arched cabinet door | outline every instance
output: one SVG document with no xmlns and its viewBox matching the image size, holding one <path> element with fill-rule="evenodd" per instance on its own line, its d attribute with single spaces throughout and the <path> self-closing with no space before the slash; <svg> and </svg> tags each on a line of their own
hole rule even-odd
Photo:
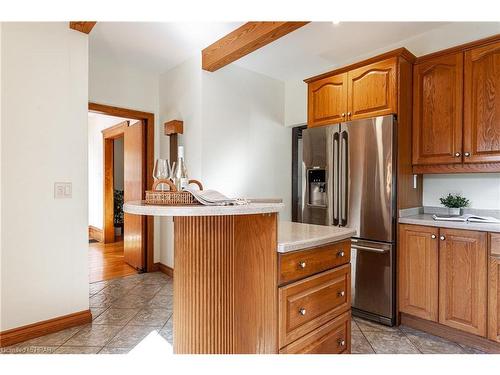
<svg viewBox="0 0 500 375">
<path fill-rule="evenodd" d="M 414 88 L 413 101 L 413 164 L 418 165 L 441 164 L 462 163 L 462 98 L 463 76 L 463 53 L 459 52 L 442 56 L 438 56 L 414 66 L 413 83 Z"/>
<path fill-rule="evenodd" d="M 397 57 L 366 65 L 348 72 L 348 114 L 349 120 L 353 120 L 395 113 L 397 112 L 397 78 Z"/>
<path fill-rule="evenodd" d="M 469 50 L 465 52 L 464 89 L 464 163 L 488 162 L 500 162 L 500 42 L 490 44 Z"/>
<path fill-rule="evenodd" d="M 308 127 L 332 124 L 342 122 L 346 120 L 347 112 L 347 73 L 343 73 L 325 78 L 309 83 L 308 88 Z"/>
</svg>

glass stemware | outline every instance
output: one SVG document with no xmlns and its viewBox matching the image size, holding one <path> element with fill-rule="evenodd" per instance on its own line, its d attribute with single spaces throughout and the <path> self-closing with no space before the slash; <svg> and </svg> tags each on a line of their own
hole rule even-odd
<svg viewBox="0 0 500 375">
<path fill-rule="evenodd" d="M 156 160 L 153 171 L 153 178 L 156 180 L 164 180 L 172 177 L 172 169 L 168 160 L 169 159 L 161 159 L 161 158 Z M 161 190 L 162 192 L 165 184 L 160 184 L 159 186 Z"/>
</svg>

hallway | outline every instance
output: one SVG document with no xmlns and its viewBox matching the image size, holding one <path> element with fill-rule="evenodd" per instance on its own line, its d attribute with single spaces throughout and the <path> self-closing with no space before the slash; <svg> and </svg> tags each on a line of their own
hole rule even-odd
<svg viewBox="0 0 500 375">
<path fill-rule="evenodd" d="M 92 283 L 111 279 L 130 275 L 137 274 L 136 270 L 125 262 L 123 248 L 124 244 L 122 238 L 117 241 L 112 243 L 104 244 L 100 242 L 89 242 L 89 282 Z"/>
</svg>

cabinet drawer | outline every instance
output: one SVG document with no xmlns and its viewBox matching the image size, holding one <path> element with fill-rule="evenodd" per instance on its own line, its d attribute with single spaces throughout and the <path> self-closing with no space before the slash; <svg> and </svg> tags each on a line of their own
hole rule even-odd
<svg viewBox="0 0 500 375">
<path fill-rule="evenodd" d="M 280 285 L 307 277 L 350 262 L 350 250 L 351 240 L 349 239 L 344 241 L 312 249 L 292 252 L 279 255 L 279 283 Z"/>
<path fill-rule="evenodd" d="M 351 308 L 351 298 L 350 263 L 337 268 L 279 288 L 279 339 L 281 348 L 319 327 L 344 312 Z"/>
<path fill-rule="evenodd" d="M 280 350 L 280 354 L 339 354 L 343 353 L 347 354 L 351 352 L 351 316 L 350 311 L 348 311 L 317 329 L 285 347 Z"/>
<path fill-rule="evenodd" d="M 491 256 L 497 257 L 500 258 L 500 233 L 490 233 L 490 248 Z"/>
</svg>

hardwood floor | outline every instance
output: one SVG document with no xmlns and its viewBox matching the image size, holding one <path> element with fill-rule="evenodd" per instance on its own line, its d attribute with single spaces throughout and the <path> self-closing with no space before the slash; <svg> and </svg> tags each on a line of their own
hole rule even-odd
<svg viewBox="0 0 500 375">
<path fill-rule="evenodd" d="M 134 268 L 125 263 L 124 259 L 123 244 L 123 239 L 117 242 L 105 244 L 98 242 L 89 243 L 89 275 L 90 283 L 136 274 L 137 272 Z"/>
</svg>

